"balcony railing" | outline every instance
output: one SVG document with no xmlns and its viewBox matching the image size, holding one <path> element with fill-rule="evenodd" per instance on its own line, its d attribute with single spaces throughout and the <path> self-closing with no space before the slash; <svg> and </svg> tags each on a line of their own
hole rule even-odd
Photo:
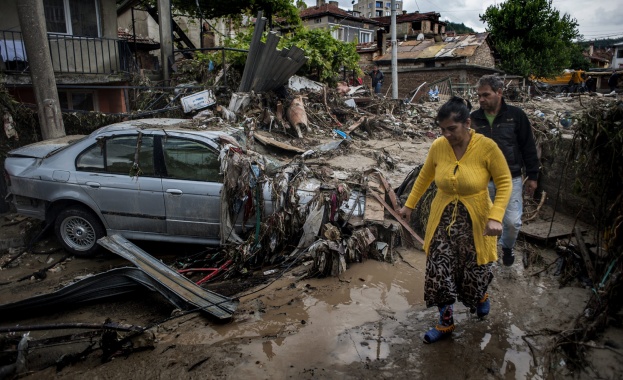
<svg viewBox="0 0 623 380">
<path fill-rule="evenodd" d="M 129 48 L 128 41 L 110 38 L 97 38 L 52 34 L 48 34 L 48 39 L 53 69 L 55 73 L 68 74 L 116 74 L 126 72 L 133 72 L 137 70 L 133 55 Z M 7 31 L 0 30 L 0 55 L 2 59 L 0 67 L 5 73 L 24 73 L 29 72 L 28 58 L 21 32 Z"/>
</svg>

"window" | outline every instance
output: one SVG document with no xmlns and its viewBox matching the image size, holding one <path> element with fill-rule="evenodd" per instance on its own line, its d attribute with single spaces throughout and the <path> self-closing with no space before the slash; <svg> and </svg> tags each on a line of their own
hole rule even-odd
<svg viewBox="0 0 623 380">
<path fill-rule="evenodd" d="M 385 14 L 387 16 L 391 16 L 391 11 L 386 11 Z"/>
<path fill-rule="evenodd" d="M 314 23 L 320 23 L 322 22 L 322 18 L 316 18 L 315 20 L 314 18 Z"/>
<path fill-rule="evenodd" d="M 365 32 L 360 32 L 359 41 L 360 43 L 364 43 L 371 42 L 371 33 Z"/>
<path fill-rule="evenodd" d="M 368 3 L 368 8 L 371 8 L 372 7 L 372 3 Z"/>
<path fill-rule="evenodd" d="M 372 13 L 370 12 L 368 12 L 368 17 L 372 17 Z"/>
<path fill-rule="evenodd" d="M 61 109 L 70 110 L 95 111 L 94 98 L 94 93 L 90 92 L 79 92 L 59 91 L 58 93 Z"/>
<path fill-rule="evenodd" d="M 386 8 L 391 8 L 391 2 L 386 2 L 385 5 L 386 3 Z"/>
<path fill-rule="evenodd" d="M 98 0 L 44 0 L 44 10 L 47 28 L 48 33 L 54 33 L 92 37 L 100 37 Z"/>
<path fill-rule="evenodd" d="M 383 16 L 383 12 L 382 10 L 378 10 L 374 13 L 376 13 L 376 17 L 381 17 Z"/>
<path fill-rule="evenodd" d="M 617 50 L 617 58 L 623 58 L 623 48 L 621 48 Z"/>
<path fill-rule="evenodd" d="M 58 91 L 58 100 L 61 105 L 61 109 L 68 110 L 93 111 L 96 111 L 95 107 L 94 96 L 93 92 Z"/>
<path fill-rule="evenodd" d="M 376 1 L 375 6 L 377 8 L 382 8 L 383 6 L 383 2 L 381 1 Z"/>
<path fill-rule="evenodd" d="M 344 29 L 342 28 L 334 28 L 331 30 L 331 34 L 334 39 L 342 41 L 344 37 Z"/>
<path fill-rule="evenodd" d="M 76 161 L 76 168 L 80 171 L 90 171 L 129 175 L 154 176 L 153 143 L 153 136 L 141 136 L 141 142 L 140 151 L 138 155 L 138 166 L 139 172 L 134 168 L 135 152 L 137 148 L 137 135 L 130 136 L 118 136 L 113 138 L 105 139 L 103 144 L 95 144 L 80 154 Z"/>
<path fill-rule="evenodd" d="M 164 140 L 163 147 L 167 178 L 215 182 L 222 182 L 222 176 L 219 174 L 220 170 L 220 164 L 218 158 L 218 152 L 198 142 L 190 140 L 170 137 Z"/>
</svg>

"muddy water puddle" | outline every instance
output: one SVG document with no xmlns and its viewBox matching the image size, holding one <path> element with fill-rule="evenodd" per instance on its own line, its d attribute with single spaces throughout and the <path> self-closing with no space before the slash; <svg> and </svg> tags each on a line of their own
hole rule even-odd
<svg viewBox="0 0 623 380">
<path fill-rule="evenodd" d="M 542 296 L 538 288 L 545 285 L 539 280 L 524 281 L 518 276 L 501 273 L 499 266 L 494 272 L 496 276 L 491 286 L 492 312 L 486 319 L 479 319 L 460 303 L 455 304 L 455 320 L 457 328 L 450 339 L 431 345 L 422 344 L 423 333 L 434 325 L 437 318 L 437 308 L 426 308 L 423 301 L 423 292 L 425 255 L 420 251 L 407 250 L 400 252 L 408 264 L 402 261 L 392 264 L 372 260 L 351 265 L 342 278 L 306 279 L 297 281 L 295 277 L 281 278 L 262 291 L 242 298 L 240 307 L 233 321 L 225 325 L 216 325 L 195 320 L 199 325 L 183 328 L 163 339 L 162 344 L 193 345 L 198 350 L 205 345 L 224 352 L 232 359 L 229 374 L 231 378 L 284 378 L 319 377 L 333 378 L 347 373 L 349 366 L 359 366 L 363 363 L 377 363 L 384 368 L 402 368 L 409 362 L 417 379 L 436 375 L 450 377 L 469 374 L 478 377 L 484 373 L 494 373 L 504 379 L 537 379 L 543 377 L 543 370 L 534 364 L 533 353 L 524 339 L 528 333 L 540 327 L 535 325 L 538 321 L 526 308 Z M 459 366 L 440 369 L 439 358 L 449 355 L 456 359 Z M 537 341 L 530 340 L 536 352 L 543 348 Z"/>
<path fill-rule="evenodd" d="M 273 373 L 285 374 L 291 370 L 298 372 L 306 368 L 323 367 L 333 364 L 344 364 L 386 358 L 390 353 L 390 344 L 402 342 L 402 338 L 395 335 L 394 330 L 414 306 L 423 306 L 423 270 L 425 257 L 422 252 L 410 251 L 402 255 L 413 267 L 403 262 L 392 264 L 371 260 L 351 265 L 342 278 L 307 279 L 295 282 L 293 278 L 282 278 L 260 293 L 241 298 L 241 307 L 232 323 L 193 331 L 191 336 L 181 336 L 177 339 L 187 344 L 204 344 L 209 341 L 216 342 L 236 341 L 240 343 L 241 359 L 234 371 L 234 377 L 266 375 Z"/>
</svg>

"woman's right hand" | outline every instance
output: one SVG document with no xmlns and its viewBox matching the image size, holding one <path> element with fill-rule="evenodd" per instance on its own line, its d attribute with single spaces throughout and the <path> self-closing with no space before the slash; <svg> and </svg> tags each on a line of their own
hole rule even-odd
<svg viewBox="0 0 623 380">
<path fill-rule="evenodd" d="M 413 209 L 410 208 L 406 206 L 404 206 L 397 212 L 405 219 L 410 220 Z"/>
</svg>

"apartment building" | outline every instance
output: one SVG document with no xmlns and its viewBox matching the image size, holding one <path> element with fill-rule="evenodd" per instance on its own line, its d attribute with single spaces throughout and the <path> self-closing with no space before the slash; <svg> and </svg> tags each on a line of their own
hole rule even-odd
<svg viewBox="0 0 623 380">
<path fill-rule="evenodd" d="M 376 17 L 391 16 L 391 1 L 386 0 L 382 1 L 376 0 L 361 0 L 353 5 L 353 10 L 360 13 L 362 17 L 372 18 Z M 396 1 L 395 4 L 397 13 L 402 13 L 403 1 Z"/>
</svg>

